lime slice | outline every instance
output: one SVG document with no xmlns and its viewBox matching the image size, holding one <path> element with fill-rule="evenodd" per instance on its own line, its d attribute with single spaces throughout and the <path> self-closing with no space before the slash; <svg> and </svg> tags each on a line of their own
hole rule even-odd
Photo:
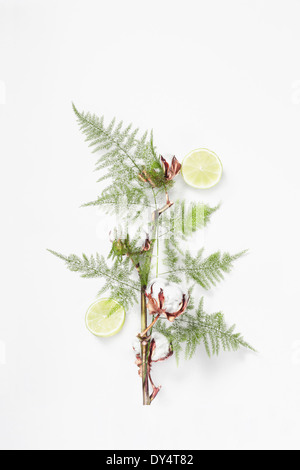
<svg viewBox="0 0 300 470">
<path fill-rule="evenodd" d="M 116 334 L 122 329 L 125 319 L 125 311 L 122 305 L 112 299 L 108 298 L 103 298 L 95 301 L 89 308 L 86 315 L 86 325 L 89 331 L 96 336 L 103 337 L 107 337 L 112 336 Z"/>
<path fill-rule="evenodd" d="M 206 189 L 213 187 L 220 181 L 223 169 L 222 164 L 218 156 L 213 152 L 207 149 L 197 149 L 190 152 L 184 159 L 182 165 L 182 174 L 183 178 L 187 184 L 195 188 Z"/>
</svg>

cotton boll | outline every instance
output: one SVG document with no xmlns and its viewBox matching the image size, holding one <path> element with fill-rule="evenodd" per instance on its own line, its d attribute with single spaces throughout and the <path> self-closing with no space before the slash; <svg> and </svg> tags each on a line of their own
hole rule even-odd
<svg viewBox="0 0 300 470">
<path fill-rule="evenodd" d="M 152 337 L 154 339 L 155 343 L 155 347 L 154 351 L 152 355 L 152 360 L 155 361 L 166 358 L 169 355 L 170 351 L 170 344 L 167 338 L 162 334 L 158 332 L 153 332 Z"/>
<path fill-rule="evenodd" d="M 151 336 L 151 340 L 154 340 L 155 344 L 155 349 L 154 347 L 153 353 L 151 357 L 151 361 L 158 361 L 165 358 L 170 355 L 170 344 L 167 338 L 162 334 L 158 332 L 154 331 Z M 140 354 L 141 350 L 140 352 L 141 347 L 139 339 L 135 337 L 132 343 L 132 346 L 134 350 L 135 354 Z"/>
<path fill-rule="evenodd" d="M 167 312 L 173 313 L 177 311 L 181 303 L 184 292 L 179 285 L 175 283 L 162 278 L 154 278 L 149 284 L 147 289 L 147 293 L 150 294 L 152 288 L 152 297 L 158 300 L 158 295 L 161 289 L 163 290 L 164 298 L 165 298 L 164 307 Z"/>
<path fill-rule="evenodd" d="M 168 282 L 166 279 L 160 278 L 155 278 L 149 282 L 146 292 L 149 294 L 151 293 L 151 288 L 152 290 L 152 296 L 156 298 L 157 298 L 161 288 L 163 291 Z"/>
<path fill-rule="evenodd" d="M 132 343 L 132 346 L 136 354 L 140 354 L 141 350 L 141 345 L 140 340 L 136 337 L 135 337 Z"/>
</svg>

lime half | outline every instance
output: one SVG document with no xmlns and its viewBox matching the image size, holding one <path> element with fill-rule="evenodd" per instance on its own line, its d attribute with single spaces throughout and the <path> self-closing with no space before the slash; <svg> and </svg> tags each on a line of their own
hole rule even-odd
<svg viewBox="0 0 300 470">
<path fill-rule="evenodd" d="M 112 336 L 116 334 L 122 329 L 125 319 L 125 311 L 122 305 L 112 299 L 108 298 L 103 298 L 95 301 L 89 308 L 86 315 L 86 325 L 89 331 L 96 336 L 101 337 L 107 337 Z"/>
<path fill-rule="evenodd" d="M 213 152 L 207 149 L 197 149 L 190 152 L 184 159 L 182 165 L 182 174 L 183 178 L 187 184 L 195 188 L 206 189 L 213 187 L 220 181 L 223 169 L 222 164 L 218 156 Z"/>
</svg>

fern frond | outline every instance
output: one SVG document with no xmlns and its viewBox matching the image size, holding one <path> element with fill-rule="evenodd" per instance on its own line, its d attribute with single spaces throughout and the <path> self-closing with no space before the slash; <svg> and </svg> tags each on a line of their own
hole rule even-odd
<svg viewBox="0 0 300 470">
<path fill-rule="evenodd" d="M 231 256 L 227 251 L 223 254 L 219 251 L 210 255 L 204 259 L 202 258 L 203 250 L 200 250 L 198 254 L 195 258 L 188 252 L 185 253 L 184 266 L 183 270 L 187 278 L 196 282 L 201 285 L 204 289 L 208 289 L 216 285 L 216 283 L 224 279 L 224 273 L 228 273 L 232 270 L 234 262 L 246 253 L 246 250 Z"/>
<path fill-rule="evenodd" d="M 70 271 L 78 272 L 84 278 L 96 278 L 101 277 L 105 279 L 105 282 L 99 294 L 104 292 L 109 291 L 115 300 L 119 301 L 126 307 L 133 304 L 138 301 L 138 296 L 137 292 L 140 292 L 140 283 L 130 278 L 132 271 L 132 267 L 128 259 L 121 263 L 117 260 L 114 263 L 111 268 L 109 268 L 103 256 L 98 254 L 89 257 L 84 254 L 80 257 L 73 254 L 66 256 L 52 250 L 47 250 L 51 253 L 64 261 Z"/>
<path fill-rule="evenodd" d="M 125 195 L 122 188 L 115 188 L 114 191 L 104 192 L 104 194 L 93 201 L 83 204 L 82 207 L 97 206 L 102 208 L 105 212 L 111 214 L 109 215 L 115 214 L 121 218 L 129 219 L 133 222 L 140 217 L 145 207 L 148 207 L 154 210 L 154 206 L 150 204 L 150 200 L 145 194 L 143 195 L 133 187 L 128 189 Z"/>
<path fill-rule="evenodd" d="M 228 327 L 225 321 L 223 314 L 220 312 L 209 315 L 204 312 L 202 297 L 195 315 L 187 313 L 183 314 L 168 327 L 165 320 L 159 320 L 155 326 L 156 330 L 165 335 L 172 345 L 175 355 L 178 361 L 181 351 L 185 351 L 185 358 L 188 359 L 192 358 L 200 344 L 203 344 L 209 357 L 213 355 L 218 355 L 221 349 L 225 351 L 236 351 L 242 347 L 255 351 L 251 345 L 245 341 L 241 334 L 234 332 L 235 325 Z"/>
<path fill-rule="evenodd" d="M 171 242 L 165 240 L 165 265 L 170 269 L 165 273 L 170 281 L 185 273 L 186 280 L 195 282 L 205 289 L 209 289 L 217 283 L 224 279 L 224 274 L 230 272 L 233 267 L 233 263 L 247 252 L 247 250 L 231 255 L 226 252 L 222 254 L 220 251 L 216 252 L 205 258 L 203 258 L 203 249 L 199 250 L 197 255 L 195 257 L 187 250 L 181 258 L 177 255 L 173 254 L 179 251 L 178 246 L 173 238 Z M 172 244 L 174 248 L 170 247 L 170 243 Z"/>
<path fill-rule="evenodd" d="M 168 270 L 168 280 L 180 284 L 182 281 L 182 276 L 178 268 L 179 267 L 180 255 L 178 249 L 175 245 L 175 241 L 173 237 L 170 239 L 164 239 L 164 247 L 165 255 L 164 264 Z"/>
<path fill-rule="evenodd" d="M 105 173 L 97 181 L 110 180 L 110 182 L 103 192 L 101 197 L 97 199 L 97 203 L 89 203 L 86 205 L 103 205 L 107 204 L 115 205 L 120 197 L 126 197 L 129 205 L 136 205 L 147 206 L 150 204 L 147 190 L 152 190 L 152 186 L 146 178 L 146 182 L 140 178 L 144 171 L 150 176 L 152 180 L 158 188 L 163 188 L 166 184 L 162 167 L 156 154 L 153 142 L 153 134 L 151 133 L 149 137 L 147 131 L 138 139 L 138 129 L 132 129 L 131 125 L 124 128 L 122 121 L 117 124 L 114 118 L 109 125 L 105 126 L 103 117 L 100 118 L 93 114 L 89 113 L 79 112 L 73 103 L 73 109 L 77 118 L 80 128 L 90 146 L 93 147 L 93 153 L 101 151 L 102 153 L 96 163 L 96 170 L 100 170 Z"/>
</svg>

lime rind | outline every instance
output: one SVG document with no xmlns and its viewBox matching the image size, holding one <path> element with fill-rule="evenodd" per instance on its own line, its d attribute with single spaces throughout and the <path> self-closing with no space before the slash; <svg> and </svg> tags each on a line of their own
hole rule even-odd
<svg viewBox="0 0 300 470">
<path fill-rule="evenodd" d="M 113 299 L 109 298 L 104 298 L 100 299 L 96 299 L 90 306 L 86 314 L 85 322 L 88 330 L 94 335 L 98 337 L 109 337 L 114 335 L 118 333 L 122 328 L 124 324 L 125 320 L 125 311 L 123 306 Z"/>
<path fill-rule="evenodd" d="M 217 155 L 211 150 L 204 148 L 199 148 L 191 151 L 184 159 L 182 165 L 182 175 L 185 182 L 192 187 L 199 189 L 208 189 L 213 187 L 218 184 L 222 176 L 223 170 L 221 161 Z"/>
</svg>

